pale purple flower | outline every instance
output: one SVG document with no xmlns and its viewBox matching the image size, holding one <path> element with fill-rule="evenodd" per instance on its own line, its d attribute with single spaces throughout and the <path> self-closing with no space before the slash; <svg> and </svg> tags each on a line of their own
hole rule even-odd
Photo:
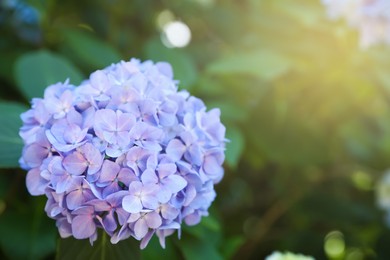
<svg viewBox="0 0 390 260">
<path fill-rule="evenodd" d="M 93 175 L 99 171 L 102 165 L 103 161 L 103 156 L 100 152 L 95 146 L 90 143 L 86 143 L 78 149 L 72 153 L 71 153 L 64 158 L 63 163 L 64 168 L 70 173 L 76 175 L 80 175 L 86 171 L 88 175 Z"/>
<path fill-rule="evenodd" d="M 179 91 L 170 65 L 164 62 L 154 63 L 150 61 L 142 62 L 133 58 L 128 62 L 121 62 L 95 72 L 77 88 L 67 81 L 49 86 L 45 91 L 43 99 L 37 98 L 32 100 L 32 108 L 21 115 L 23 123 L 19 133 L 25 144 L 20 161 L 21 166 L 28 171 L 26 178 L 27 189 L 33 195 L 44 195 L 48 198 L 45 208 L 47 215 L 55 220 L 61 238 L 72 236 L 78 239 L 89 239 L 92 244 L 97 239 L 98 229 L 102 229 L 110 236 L 112 244 L 131 237 L 140 240 L 140 248 L 144 248 L 155 234 L 164 248 L 165 238 L 177 231 L 180 235 L 182 222 L 193 225 L 199 222 L 202 216 L 208 216 L 208 209 L 215 197 L 214 185 L 223 178 L 223 168 L 225 141 L 225 128 L 220 121 L 220 112 L 217 108 L 207 112 L 203 102 L 184 91 Z"/>
<path fill-rule="evenodd" d="M 158 162 L 157 156 L 153 155 L 154 156 L 150 156 L 147 162 L 147 169 L 141 174 L 141 179 L 144 184 L 155 184 L 159 186 L 158 198 L 160 203 L 167 203 L 170 199 L 173 194 L 178 192 L 184 188 L 187 184 L 187 181 L 182 177 L 176 174 L 177 170 L 176 166 L 173 162 L 161 160 L 162 161 Z"/>
<path fill-rule="evenodd" d="M 145 184 L 145 186 L 142 182 L 136 181 L 132 181 L 129 186 L 129 194 L 123 198 L 122 206 L 127 212 L 132 213 L 138 213 L 144 210 L 153 210 L 157 208 L 159 204 L 158 203 L 158 199 L 157 195 L 159 191 L 158 186 L 154 184 Z"/>
<path fill-rule="evenodd" d="M 128 223 L 134 223 L 134 231 L 136 238 L 141 239 L 146 235 L 149 230 L 149 228 L 152 229 L 156 229 L 160 227 L 162 223 L 162 221 L 161 217 L 158 213 L 154 211 L 149 211 L 151 212 L 144 212 L 131 214 L 128 220 Z"/>
<path fill-rule="evenodd" d="M 102 167 L 99 178 L 96 182 L 96 186 L 102 188 L 102 193 L 103 197 L 109 196 L 111 194 L 116 193 L 121 190 L 128 189 L 129 185 L 134 181 L 140 180 L 135 174 L 132 169 L 126 168 L 122 168 L 116 163 L 109 160 L 105 160 Z"/>
<path fill-rule="evenodd" d="M 128 193 L 122 190 L 121 192 L 114 192 L 109 195 L 103 200 L 99 199 L 91 200 L 87 203 L 92 206 L 93 206 L 96 212 L 103 212 L 108 213 L 103 216 L 103 224 L 106 231 L 111 234 L 117 229 L 118 225 L 122 225 L 126 223 L 130 215 L 129 213 L 122 208 L 122 198 Z M 115 220 L 117 215 L 118 222 Z M 116 217 L 115 215 L 116 212 Z"/>
<path fill-rule="evenodd" d="M 82 239 L 89 238 L 91 242 L 91 243 L 95 240 L 97 239 L 97 226 L 95 222 L 96 214 L 94 208 L 91 206 L 84 206 L 78 208 L 72 212 L 72 215 L 75 215 L 73 219 L 71 224 L 72 232 L 73 236 L 78 239 Z"/>
<path fill-rule="evenodd" d="M 115 111 L 108 109 L 104 109 L 96 111 L 95 116 L 94 131 L 99 138 L 111 144 L 118 144 L 124 146 L 128 145 L 130 141 L 130 131 L 133 127 L 135 123 L 135 117 L 131 114 L 123 112 L 119 110 Z"/>
</svg>

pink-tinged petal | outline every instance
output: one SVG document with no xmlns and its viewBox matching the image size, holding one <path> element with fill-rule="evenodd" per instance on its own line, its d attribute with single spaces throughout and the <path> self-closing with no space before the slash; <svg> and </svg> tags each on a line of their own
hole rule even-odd
<svg viewBox="0 0 390 260">
<path fill-rule="evenodd" d="M 131 128 L 130 135 L 136 140 L 142 140 L 153 141 L 161 139 L 163 137 L 163 133 L 161 129 L 155 127 L 143 122 L 137 122 L 132 129 Z"/>
<path fill-rule="evenodd" d="M 146 247 L 153 236 L 155 232 L 155 230 L 150 230 L 144 237 L 141 241 L 140 245 L 140 249 L 142 249 L 146 248 Z"/>
<path fill-rule="evenodd" d="M 139 181 L 139 178 L 135 175 L 134 171 L 128 168 L 122 168 L 119 173 L 117 177 L 119 181 L 120 181 L 125 185 L 128 187 L 131 182 L 135 181 Z"/>
<path fill-rule="evenodd" d="M 27 174 L 26 179 L 26 185 L 28 190 L 30 194 L 36 196 L 45 194 L 45 189 L 48 185 L 48 181 L 41 177 L 39 168 L 35 168 L 30 170 Z"/>
<path fill-rule="evenodd" d="M 178 139 L 174 139 L 170 141 L 166 149 L 166 152 L 171 159 L 172 157 L 172 160 L 177 161 L 181 159 L 183 155 L 186 150 L 186 146 L 179 140 Z"/>
<path fill-rule="evenodd" d="M 79 207 L 85 202 L 85 197 L 84 199 L 83 193 L 81 189 L 80 189 L 73 191 L 66 195 L 66 202 L 69 209 L 71 210 L 75 209 Z"/>
<path fill-rule="evenodd" d="M 74 124 L 80 126 L 82 125 L 82 120 L 83 122 L 82 115 L 74 109 L 72 109 L 67 113 L 66 117 L 67 121 L 67 124 Z"/>
<path fill-rule="evenodd" d="M 127 212 L 122 208 L 117 208 L 116 211 L 118 217 L 118 221 L 120 225 L 124 225 L 124 223 L 126 223 L 128 218 L 130 214 Z"/>
<path fill-rule="evenodd" d="M 110 241 L 112 244 L 116 244 L 120 241 L 128 238 L 132 235 L 132 231 L 129 229 L 128 225 L 123 225 L 119 231 L 120 232 L 113 233 L 115 234 L 111 237 Z"/>
<path fill-rule="evenodd" d="M 174 114 L 163 112 L 159 112 L 158 116 L 159 118 L 159 124 L 163 126 L 173 126 L 177 121 L 176 115 Z"/>
<path fill-rule="evenodd" d="M 206 174 L 214 176 L 218 176 L 222 174 L 223 174 L 223 169 L 215 157 L 211 156 L 206 156 L 204 161 L 203 168 Z"/>
<path fill-rule="evenodd" d="M 180 190 L 184 189 L 187 185 L 187 181 L 182 177 L 178 175 L 171 175 L 169 176 L 163 180 L 163 185 L 168 188 L 173 193 L 179 192 Z"/>
<path fill-rule="evenodd" d="M 109 143 L 112 144 L 116 144 L 117 142 L 117 137 L 115 133 L 116 132 L 110 131 L 104 131 L 102 132 L 103 136 L 103 139 Z"/>
<path fill-rule="evenodd" d="M 86 128 L 88 129 L 92 127 L 93 127 L 95 114 L 95 110 L 94 107 L 91 106 L 82 113 L 83 121 L 82 128 Z"/>
<path fill-rule="evenodd" d="M 140 220 L 141 214 L 142 213 L 133 213 L 135 214 L 130 214 L 129 219 L 128 217 L 127 223 L 131 223 L 136 222 L 139 218 Z"/>
<path fill-rule="evenodd" d="M 154 141 L 136 141 L 135 143 L 140 146 L 144 148 L 153 152 L 158 152 L 162 150 L 162 148 L 160 144 L 158 142 Z"/>
<path fill-rule="evenodd" d="M 157 166 L 157 170 L 161 179 L 162 179 L 175 173 L 176 173 L 177 169 L 176 165 L 173 163 L 160 163 L 158 167 Z"/>
<path fill-rule="evenodd" d="M 70 126 L 69 124 L 63 136 L 65 142 L 69 144 L 74 144 L 78 142 L 83 140 L 79 140 L 80 136 L 81 135 L 85 135 L 81 137 L 84 138 L 86 133 L 85 134 L 81 134 L 81 129 L 78 125 L 72 124 Z"/>
<path fill-rule="evenodd" d="M 158 161 L 157 154 L 153 154 L 148 157 L 146 165 L 148 169 L 153 169 L 154 171 L 158 165 Z"/>
<path fill-rule="evenodd" d="M 90 79 L 91 85 L 97 90 L 99 94 L 103 93 L 111 87 L 107 76 L 103 71 L 99 70 L 98 70 L 91 74 Z"/>
<path fill-rule="evenodd" d="M 188 206 L 195 198 L 197 194 L 197 192 L 195 186 L 191 185 L 188 185 L 186 188 L 186 195 L 185 200 L 183 204 L 183 206 Z"/>
<path fill-rule="evenodd" d="M 120 170 L 120 166 L 116 163 L 109 160 L 104 160 L 101 171 L 99 180 L 97 180 L 101 183 L 109 183 L 113 181 L 116 177 Z"/>
<path fill-rule="evenodd" d="M 141 218 L 135 223 L 134 228 L 134 232 L 136 237 L 140 239 L 144 237 L 147 233 L 148 231 L 148 227 L 145 220 L 142 218 Z"/>
<path fill-rule="evenodd" d="M 143 208 L 140 198 L 133 195 L 128 195 L 123 198 L 122 205 L 123 209 L 130 213 L 139 213 Z"/>
<path fill-rule="evenodd" d="M 52 183 L 57 193 L 61 193 L 65 192 L 70 191 L 72 186 L 75 181 L 75 180 L 72 176 L 66 175 L 53 175 L 52 178 Z"/>
<path fill-rule="evenodd" d="M 154 170 L 148 169 L 147 169 L 142 173 L 141 177 L 142 183 L 147 184 L 156 184 L 160 181 L 159 180 Z"/>
<path fill-rule="evenodd" d="M 173 79 L 173 71 L 172 67 L 169 63 L 165 62 L 158 62 L 155 64 L 159 71 L 160 72 L 164 75 L 170 79 Z"/>
<path fill-rule="evenodd" d="M 100 152 L 94 145 L 90 143 L 87 143 L 81 147 L 80 146 L 80 150 L 81 152 L 89 163 L 89 174 L 93 174 L 97 172 L 100 168 L 103 162 L 103 156 Z"/>
<path fill-rule="evenodd" d="M 105 216 L 103 220 L 104 226 L 107 231 L 112 232 L 116 230 L 117 226 L 116 220 L 114 215 L 113 211 L 109 211 L 109 213 Z"/>
<path fill-rule="evenodd" d="M 159 214 L 155 212 L 150 212 L 145 215 L 144 218 L 147 224 L 147 226 L 153 229 L 155 229 L 161 226 L 162 222 L 161 218 Z"/>
<path fill-rule="evenodd" d="M 143 195 L 141 199 L 142 200 L 142 204 L 145 208 L 154 210 L 154 209 L 158 208 L 158 200 L 156 196 L 157 195 L 152 194 L 148 195 Z"/>
<path fill-rule="evenodd" d="M 123 132 L 117 132 L 116 135 L 116 143 L 123 147 L 128 146 L 130 144 L 131 140 L 129 132 L 125 131 L 121 131 Z"/>
<path fill-rule="evenodd" d="M 124 196 L 128 195 L 128 192 L 123 190 L 124 191 L 119 191 L 109 195 L 105 199 L 112 207 L 117 208 L 122 206 L 122 201 Z"/>
<path fill-rule="evenodd" d="M 167 187 L 163 186 L 161 186 L 161 188 L 157 194 L 157 198 L 160 203 L 166 203 L 171 199 L 172 193 Z"/>
<path fill-rule="evenodd" d="M 89 202 L 86 204 L 93 206 L 95 210 L 95 211 L 100 212 L 104 211 L 108 211 L 112 208 L 111 207 L 105 200 L 94 199 L 96 200 L 87 201 Z"/>
<path fill-rule="evenodd" d="M 71 224 L 68 222 L 66 218 L 62 218 L 57 220 L 56 225 L 59 231 L 60 237 L 62 238 L 66 238 L 71 236 L 72 234 Z"/>
<path fill-rule="evenodd" d="M 110 144 L 106 149 L 106 155 L 113 158 L 117 158 L 124 154 L 125 152 L 122 147 L 118 146 L 119 145 L 114 145 Z"/>
<path fill-rule="evenodd" d="M 50 150 L 46 147 L 44 147 L 35 143 L 31 144 L 32 145 L 27 146 L 23 152 L 23 158 L 25 162 L 28 166 L 32 168 L 39 167 L 42 163 L 43 160 L 48 157 Z"/>
<path fill-rule="evenodd" d="M 172 220 L 176 218 L 179 215 L 180 211 L 176 208 L 168 204 L 165 204 L 161 206 L 161 213 L 162 217 L 168 220 Z"/>
<path fill-rule="evenodd" d="M 117 182 L 113 182 L 108 185 L 109 186 L 104 187 L 102 194 L 104 198 L 105 198 L 109 195 L 113 193 L 115 193 L 121 190 L 121 189 Z"/>
<path fill-rule="evenodd" d="M 142 183 L 138 181 L 133 181 L 135 182 L 131 182 L 129 186 L 129 192 L 132 194 L 134 194 L 141 191 L 143 187 L 143 184 Z"/>
<path fill-rule="evenodd" d="M 194 144 L 190 146 L 185 154 L 185 158 L 189 161 L 198 166 L 202 166 L 201 165 L 203 161 L 203 154 L 201 149 L 199 145 L 195 144 Z"/>
<path fill-rule="evenodd" d="M 88 215 L 92 216 L 94 213 L 94 208 L 91 206 L 85 206 L 78 208 L 73 211 L 72 214 L 75 215 Z"/>
<path fill-rule="evenodd" d="M 195 225 L 199 223 L 201 219 L 201 216 L 197 213 L 193 213 L 189 215 L 184 218 L 185 223 L 190 226 L 191 226 Z"/>
<path fill-rule="evenodd" d="M 63 166 L 65 169 L 67 171 L 72 174 L 76 175 L 80 175 L 86 171 L 88 164 L 84 157 L 81 153 L 77 152 L 75 152 L 65 157 L 63 161 Z"/>
<path fill-rule="evenodd" d="M 115 131 L 116 123 L 116 114 L 113 110 L 107 109 L 103 109 L 95 112 L 95 120 L 93 128 L 97 136 L 102 139 L 107 141 L 104 136 L 104 132 L 109 131 Z"/>
<path fill-rule="evenodd" d="M 91 237 L 96 231 L 96 226 L 91 215 L 79 215 L 75 217 L 74 217 L 72 221 L 72 230 L 73 236 L 77 239 L 83 239 Z"/>
<path fill-rule="evenodd" d="M 131 148 L 130 148 L 126 155 L 127 165 L 127 166 L 131 168 L 136 172 L 134 173 L 138 174 L 138 168 L 142 169 L 143 171 L 146 167 L 146 162 L 148 157 L 150 156 L 151 152 L 140 147 L 135 146 Z"/>
<path fill-rule="evenodd" d="M 134 126 L 136 122 L 136 118 L 132 114 L 128 113 L 122 113 L 119 109 L 116 113 L 117 118 L 117 122 L 116 127 L 117 131 L 121 132 L 122 131 L 130 131 L 130 129 Z"/>
<path fill-rule="evenodd" d="M 162 248 L 164 249 L 166 248 L 165 237 L 166 237 L 164 233 L 165 233 L 165 230 L 157 230 L 157 232 L 156 233 L 159 239 L 159 242 Z"/>
</svg>

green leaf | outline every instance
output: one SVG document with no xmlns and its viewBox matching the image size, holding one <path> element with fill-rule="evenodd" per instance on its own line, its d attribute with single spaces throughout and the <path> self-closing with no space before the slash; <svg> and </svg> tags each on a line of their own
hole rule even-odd
<svg viewBox="0 0 390 260">
<path fill-rule="evenodd" d="M 192 58 L 186 53 L 178 49 L 170 49 L 164 46 L 159 39 L 153 39 L 147 43 L 144 50 L 146 58 L 155 61 L 153 62 L 164 61 L 169 62 L 172 66 L 174 73 L 174 78 L 180 81 L 180 87 L 190 89 L 193 85 L 197 79 L 198 75 L 197 69 L 195 64 Z"/>
<path fill-rule="evenodd" d="M 239 129 L 231 126 L 227 126 L 227 134 L 226 132 L 227 139 L 231 140 L 226 145 L 226 163 L 233 168 L 237 167 L 237 165 L 239 161 L 245 145 L 245 142 L 244 137 Z"/>
<path fill-rule="evenodd" d="M 74 239 L 73 237 L 64 239 L 58 239 L 57 252 L 56 260 L 78 260 L 91 259 L 108 260 L 115 259 L 117 260 L 140 259 L 140 253 L 139 244 L 140 242 L 132 238 L 127 239 L 120 242 L 116 244 L 112 244 L 109 240 L 108 235 L 104 232 L 99 232 L 98 236 L 98 240 L 94 242 L 92 247 L 88 239 L 80 240 Z"/>
<path fill-rule="evenodd" d="M 180 241 L 180 248 L 183 254 L 187 260 L 212 259 L 215 260 L 223 259 L 222 255 L 218 252 L 217 248 L 206 239 L 200 239 L 193 237 L 190 238 L 187 238 Z"/>
<path fill-rule="evenodd" d="M 26 207 L 23 212 L 19 212 L 7 209 L 0 217 L 0 244 L 4 253 L 8 256 L 9 259 L 41 259 L 55 251 L 55 240 L 56 234 L 55 223 L 46 217 L 44 209 L 45 200 L 42 196 L 42 200 L 35 200 Z"/>
<path fill-rule="evenodd" d="M 78 63 L 88 66 L 89 69 L 102 69 L 108 66 L 121 60 L 121 56 L 119 52 L 110 45 L 101 40 L 94 35 L 89 32 L 85 31 L 82 32 L 77 30 L 65 30 L 63 33 L 65 38 L 64 45 L 68 54 Z"/>
<path fill-rule="evenodd" d="M 262 50 L 258 51 L 243 53 L 236 53 L 224 56 L 210 64 L 205 70 L 212 74 L 222 75 L 239 74 L 250 75 L 265 80 L 272 80 L 277 78 L 289 71 L 290 67 L 290 62 L 287 58 L 282 55 L 277 53 L 270 50 Z"/>
<path fill-rule="evenodd" d="M 194 238 L 198 239 L 202 241 L 207 241 L 208 244 L 212 245 L 216 245 L 220 242 L 221 238 L 221 231 L 220 224 L 216 218 L 215 219 L 211 213 L 208 217 L 203 217 L 200 223 L 194 226 L 183 226 L 183 231 L 184 235 L 183 236 L 184 240 L 186 240 L 187 234 L 190 239 Z"/>
<path fill-rule="evenodd" d="M 230 259 L 232 258 L 234 254 L 245 241 L 245 240 L 243 237 L 239 236 L 236 236 L 226 239 L 223 245 L 223 255 L 224 259 Z"/>
<path fill-rule="evenodd" d="M 182 259 L 179 257 L 180 253 L 176 251 L 174 245 L 172 241 L 172 237 L 167 238 L 165 242 L 166 246 L 164 250 L 161 246 L 156 235 L 154 235 L 145 249 L 141 250 L 141 255 L 143 260 L 166 259 L 174 260 L 175 259 Z"/>
<path fill-rule="evenodd" d="M 20 158 L 23 145 L 23 141 L 18 135 L 22 122 L 20 118 L 21 113 L 27 110 L 27 108 L 21 104 L 8 102 L 0 102 L 0 111 L 2 111 L 0 114 L 0 167 L 4 168 L 17 167 L 18 165 L 18 159 Z"/>
<path fill-rule="evenodd" d="M 24 95 L 29 99 L 43 96 L 44 89 L 50 85 L 59 82 L 63 82 L 68 78 L 72 84 L 78 84 L 82 81 L 83 77 L 80 71 L 75 67 L 65 58 L 57 54 L 52 53 L 46 50 L 39 50 L 41 51 L 36 51 L 25 54 L 18 59 L 15 64 L 15 68 L 14 68 L 17 85 Z"/>
</svg>

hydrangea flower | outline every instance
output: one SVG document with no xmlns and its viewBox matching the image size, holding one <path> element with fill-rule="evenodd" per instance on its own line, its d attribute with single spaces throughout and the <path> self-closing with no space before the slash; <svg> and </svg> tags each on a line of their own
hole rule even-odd
<svg viewBox="0 0 390 260">
<path fill-rule="evenodd" d="M 112 243 L 131 237 L 141 241 L 141 248 L 145 247 L 154 234 L 158 236 L 161 246 L 165 247 L 165 238 L 180 229 L 183 221 L 189 225 L 195 225 L 208 213 L 208 209 L 215 197 L 214 185 L 222 179 L 225 143 L 225 128 L 221 122 L 219 108 L 207 111 L 203 102 L 184 91 L 178 91 L 178 82 L 174 80 L 171 66 L 164 62 L 154 63 L 150 61 L 141 62 L 135 58 L 127 62 L 121 62 L 95 72 L 77 88 L 67 81 L 49 86 L 42 97 L 33 99 L 31 109 L 21 115 L 23 123 L 19 133 L 25 144 L 20 162 L 22 168 L 27 169 L 26 185 L 31 195 L 46 195 L 48 199 L 45 208 L 47 215 L 55 220 L 61 237 L 73 236 L 78 239 L 89 239 L 92 244 L 97 238 L 97 230 L 102 229 L 110 236 Z"/>
<path fill-rule="evenodd" d="M 331 19 L 335 19 L 344 18 L 351 27 L 357 28 L 360 34 L 360 44 L 363 49 L 381 43 L 390 44 L 390 1 L 386 0 L 321 0 L 323 4 L 327 7 L 328 14 Z"/>
<path fill-rule="evenodd" d="M 270 255 L 265 258 L 265 260 L 314 260 L 314 258 L 310 256 L 306 256 L 301 254 L 296 254 L 289 252 L 282 253 L 277 251 L 275 251 Z"/>
</svg>

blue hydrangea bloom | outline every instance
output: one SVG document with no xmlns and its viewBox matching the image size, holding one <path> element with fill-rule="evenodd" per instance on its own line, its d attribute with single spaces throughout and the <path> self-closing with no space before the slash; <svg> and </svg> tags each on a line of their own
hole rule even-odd
<svg viewBox="0 0 390 260">
<path fill-rule="evenodd" d="M 222 179 L 225 143 L 225 128 L 221 122 L 219 108 L 207 111 L 203 102 L 184 91 L 178 91 L 178 82 L 174 80 L 171 66 L 164 62 L 154 63 L 150 61 L 142 62 L 133 58 L 128 62 L 121 62 L 95 72 L 77 88 L 67 81 L 49 86 L 45 91 L 44 98 L 32 99 L 32 108 L 21 115 L 23 123 L 19 133 L 25 144 L 20 162 L 22 168 L 27 169 L 26 185 L 31 195 L 46 195 L 48 199 L 45 209 L 49 217 L 55 219 L 61 238 L 72 236 L 78 239 L 89 239 L 92 244 L 97 238 L 97 229 L 102 229 L 110 236 L 112 243 L 131 237 L 141 240 L 141 248 L 145 247 L 155 233 L 165 248 L 165 238 L 180 229 L 183 221 L 189 225 L 195 225 L 208 213 L 208 209 L 215 197 L 214 185 Z"/>
</svg>

